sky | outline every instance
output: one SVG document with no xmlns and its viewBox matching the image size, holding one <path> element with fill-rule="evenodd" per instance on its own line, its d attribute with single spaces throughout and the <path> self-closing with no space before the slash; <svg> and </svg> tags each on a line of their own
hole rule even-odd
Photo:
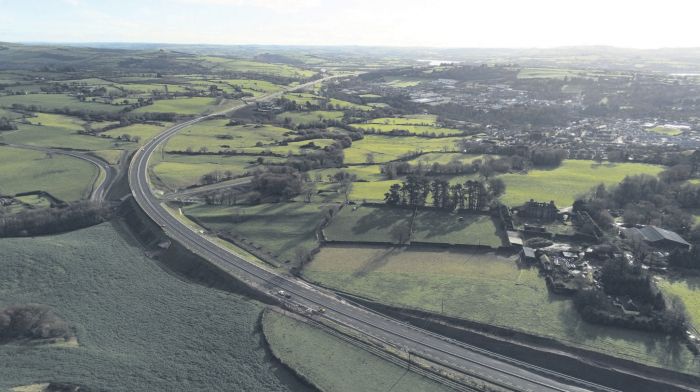
<svg viewBox="0 0 700 392">
<path fill-rule="evenodd" d="M 519 48 L 600 45 L 635 48 L 700 47 L 700 35 L 695 27 L 700 10 L 700 1 L 691 0 L 648 1 L 644 0 L 365 0 L 53 0 L 0 0 L 0 42 L 137 42 L 203 44 L 356 45 L 369 46 L 415 46 L 473 48 Z"/>
</svg>

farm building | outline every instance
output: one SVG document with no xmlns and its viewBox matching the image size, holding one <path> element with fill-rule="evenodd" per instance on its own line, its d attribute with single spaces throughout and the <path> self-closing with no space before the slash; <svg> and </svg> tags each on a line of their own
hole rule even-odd
<svg viewBox="0 0 700 392">
<path fill-rule="evenodd" d="M 536 255 L 535 253 L 535 249 L 528 247 L 523 247 L 523 248 L 520 254 L 520 258 L 522 262 L 527 264 L 536 263 L 537 261 Z"/>
<path fill-rule="evenodd" d="M 659 249 L 669 250 L 680 249 L 690 249 L 691 245 L 679 235 L 675 232 L 653 226 L 646 226 L 641 228 L 635 227 L 624 230 L 623 235 L 628 238 L 640 238 L 649 245 Z"/>
<path fill-rule="evenodd" d="M 553 200 L 548 203 L 538 202 L 531 200 L 522 206 L 518 208 L 518 215 L 522 217 L 531 218 L 549 221 L 549 220 L 553 220 L 558 219 L 559 211 Z"/>
</svg>

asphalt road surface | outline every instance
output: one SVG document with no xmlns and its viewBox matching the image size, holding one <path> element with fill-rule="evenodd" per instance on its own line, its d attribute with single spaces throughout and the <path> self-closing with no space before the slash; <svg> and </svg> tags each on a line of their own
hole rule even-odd
<svg viewBox="0 0 700 392">
<path fill-rule="evenodd" d="M 200 117 L 175 125 L 157 136 L 136 152 L 129 168 L 129 183 L 135 200 L 143 210 L 154 222 L 162 227 L 166 234 L 192 251 L 260 290 L 275 294 L 282 290 L 290 297 L 279 297 L 294 306 L 316 309 L 325 307 L 325 313 L 314 317 L 325 317 L 352 329 L 376 338 L 410 353 L 450 367 L 462 373 L 491 382 L 509 390 L 518 391 L 557 391 L 561 392 L 594 391 L 614 391 L 609 388 L 526 364 L 485 350 L 458 342 L 346 302 L 327 290 L 316 287 L 300 279 L 274 271 L 270 268 L 243 259 L 198 230 L 189 227 L 167 211 L 152 191 L 148 178 L 149 158 L 158 147 L 184 128 L 223 112 Z M 267 100 L 279 97 L 280 92 L 261 98 Z M 242 104 L 225 112 L 236 110 L 246 105 Z"/>
</svg>

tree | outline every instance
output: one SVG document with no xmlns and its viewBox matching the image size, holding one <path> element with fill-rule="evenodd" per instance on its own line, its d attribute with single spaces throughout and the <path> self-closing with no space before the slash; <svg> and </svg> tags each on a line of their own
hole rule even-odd
<svg viewBox="0 0 700 392">
<path fill-rule="evenodd" d="M 374 164 L 375 160 L 374 154 L 370 152 L 366 154 L 366 160 L 365 160 L 367 164 Z"/>
<path fill-rule="evenodd" d="M 392 184 L 389 190 L 389 192 L 385 193 L 385 200 L 386 204 L 391 205 L 397 205 L 401 204 L 401 196 L 400 192 L 402 187 L 400 184 Z"/>
</svg>

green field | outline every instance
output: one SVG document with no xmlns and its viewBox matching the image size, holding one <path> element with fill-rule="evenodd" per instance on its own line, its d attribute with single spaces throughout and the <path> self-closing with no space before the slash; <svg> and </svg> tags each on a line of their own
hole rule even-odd
<svg viewBox="0 0 700 392">
<path fill-rule="evenodd" d="M 74 201 L 87 197 L 92 190 L 92 186 L 98 174 L 98 169 L 90 163 L 79 159 L 58 154 L 54 154 L 52 158 L 48 158 L 44 152 L 0 146 L 0 195 L 12 195 L 19 193 L 33 191 L 45 191 L 64 201 Z"/>
<path fill-rule="evenodd" d="M 669 126 L 658 126 L 646 129 L 649 132 L 657 133 L 662 135 L 669 136 L 677 136 L 682 134 L 683 130 L 680 129 L 675 127 Z"/>
<path fill-rule="evenodd" d="M 108 139 L 87 135 L 78 134 L 78 132 L 84 129 L 85 122 L 77 118 L 62 115 L 38 113 L 36 117 L 27 118 L 32 124 L 19 124 L 17 131 L 0 134 L 3 142 L 17 144 L 24 144 L 36 146 L 61 148 L 83 150 L 96 150 L 109 149 L 115 147 L 115 142 Z M 120 145 L 124 143 L 116 143 Z"/>
<path fill-rule="evenodd" d="M 285 64 L 273 64 L 248 60 L 232 59 L 220 57 L 207 56 L 198 58 L 212 65 L 211 72 L 236 72 L 276 76 L 300 79 L 308 78 L 314 75 L 314 71 L 304 69 Z"/>
<path fill-rule="evenodd" d="M 263 320 L 263 331 L 273 353 L 283 362 L 308 379 L 321 390 L 337 392 L 383 392 L 392 390 L 409 392 L 428 391 L 444 391 L 451 390 L 438 383 L 411 372 L 406 372 L 405 368 L 395 365 L 319 329 L 277 312 L 266 311 Z"/>
<path fill-rule="evenodd" d="M 191 156 L 182 155 L 166 154 L 164 162 L 157 153 L 151 163 L 151 173 L 156 176 L 156 181 L 159 185 L 163 185 L 170 190 L 185 188 L 194 185 L 200 184 L 202 176 L 216 171 L 223 172 L 230 171 L 233 176 L 242 176 L 257 165 L 255 163 L 255 157 L 245 156 L 217 156 L 203 155 L 199 156 L 195 155 Z"/>
<path fill-rule="evenodd" d="M 486 246 L 497 248 L 503 245 L 495 222 L 490 216 L 448 212 L 439 210 L 418 211 L 413 223 L 414 231 L 411 240 L 422 242 L 443 243 Z"/>
<path fill-rule="evenodd" d="M 365 163 L 367 160 L 367 154 L 373 154 L 374 162 L 379 163 L 394 160 L 405 154 L 416 151 L 430 152 L 445 151 L 454 151 L 456 147 L 455 143 L 462 138 L 457 137 L 439 138 L 403 137 L 398 137 L 375 135 L 366 135 L 362 140 L 354 141 L 351 147 L 344 150 L 346 164 Z"/>
<path fill-rule="evenodd" d="M 14 104 L 18 104 L 26 106 L 34 106 L 43 111 L 62 110 L 66 108 L 77 111 L 116 113 L 125 109 L 125 106 L 108 104 L 93 102 L 80 102 L 77 98 L 64 94 L 28 94 L 26 95 L 18 95 L 0 96 L 0 107 L 10 108 Z"/>
<path fill-rule="evenodd" d="M 300 105 L 306 105 L 307 103 L 311 105 L 320 105 L 324 98 L 315 94 L 305 93 L 288 93 L 283 95 L 283 98 L 293 101 Z M 357 104 L 333 98 L 326 98 L 327 104 L 332 106 L 337 109 L 371 110 L 371 106 Z"/>
<path fill-rule="evenodd" d="M 273 253 L 276 258 L 283 262 L 296 263 L 296 252 L 298 248 L 303 248 L 309 251 L 318 245 L 315 235 L 316 229 L 322 219 L 322 205 L 310 203 L 294 202 L 288 203 L 264 204 L 253 206 L 246 206 L 224 207 L 200 205 L 193 205 L 183 209 L 184 213 L 200 222 L 203 226 L 211 230 L 237 234 L 262 246 L 264 250 Z"/>
<path fill-rule="evenodd" d="M 484 160 L 488 155 L 480 155 L 456 153 L 428 153 L 420 156 L 409 161 L 408 162 L 415 165 L 419 163 L 428 164 L 438 163 L 441 164 L 446 164 L 457 161 L 463 164 L 468 164 L 473 162 L 476 160 Z M 489 157 L 498 158 L 498 156 L 491 155 Z"/>
<path fill-rule="evenodd" d="M 217 105 L 215 98 L 199 97 L 193 97 L 191 98 L 181 98 L 157 100 L 151 105 L 144 106 L 139 108 L 134 111 L 136 113 L 173 113 L 181 115 L 196 115 L 215 108 Z"/>
<path fill-rule="evenodd" d="M 603 183 L 607 186 L 618 184 L 625 176 L 643 174 L 656 175 L 664 169 L 662 166 L 636 163 L 606 163 L 600 164 L 586 160 L 566 160 L 559 168 L 545 170 L 530 170 L 526 175 L 518 174 L 507 174 L 499 176 L 506 184 L 506 193 L 501 198 L 502 202 L 510 206 L 520 205 L 532 199 L 545 202 L 553 200 L 558 207 L 566 207 L 572 205 L 576 198 L 584 194 L 597 185 Z"/>
<path fill-rule="evenodd" d="M 251 93 L 255 96 L 258 96 L 283 90 L 284 86 L 279 85 L 266 81 L 262 80 L 246 79 L 228 79 L 226 80 L 222 80 L 222 82 L 235 87 L 241 88 L 242 91 Z"/>
<path fill-rule="evenodd" d="M 157 125 L 155 124 L 134 124 L 123 127 L 115 128 L 105 132 L 101 133 L 101 135 L 105 135 L 114 138 L 118 138 L 124 135 L 128 135 L 132 137 L 139 137 L 140 139 L 139 143 L 143 144 L 158 134 L 164 131 L 168 127 L 172 125 L 172 123 L 164 122 Z"/>
<path fill-rule="evenodd" d="M 226 126 L 229 120 L 211 120 L 198 123 L 185 129 L 167 142 L 166 151 L 184 151 L 191 147 L 195 152 L 205 146 L 209 152 L 214 152 L 250 148 L 254 148 L 259 143 L 264 146 L 281 141 L 286 138 L 285 134 L 292 133 L 291 130 L 270 125 L 252 125 Z M 261 151 L 270 147 L 260 147 L 256 149 Z"/>
<path fill-rule="evenodd" d="M 358 246 L 334 246 L 326 246 L 303 271 L 305 278 L 332 288 L 378 300 L 384 303 L 441 312 L 444 307 L 444 314 L 519 330 L 536 335 L 552 337 L 567 343 L 658 366 L 663 366 L 681 371 L 697 373 L 697 364 L 693 364 L 692 354 L 678 342 L 662 336 L 623 329 L 605 327 L 584 322 L 578 315 L 569 298 L 550 293 L 536 268 L 518 268 L 517 256 L 500 256 L 493 253 L 419 250 L 403 251 L 395 248 Z"/>
<path fill-rule="evenodd" d="M 258 319 L 263 306 L 246 298 L 186 282 L 170 274 L 152 260 L 144 256 L 144 251 L 126 234 L 108 223 L 63 235 L 21 239 L 0 239 L 0 263 L 3 272 L 0 276 L 0 308 L 13 304 L 37 303 L 49 306 L 62 318 L 75 327 L 79 345 L 75 347 L 33 346 L 9 344 L 0 345 L 0 390 L 6 390 L 15 386 L 54 381 L 81 384 L 90 390 L 129 391 L 288 391 L 294 389 L 282 379 L 291 377 L 272 365 L 260 340 Z"/>
<path fill-rule="evenodd" d="M 404 131 L 418 135 L 435 135 L 440 136 L 459 135 L 464 133 L 464 131 L 458 129 L 437 127 L 433 126 L 409 125 L 397 125 L 356 123 L 357 124 L 350 124 L 352 127 L 368 131 L 372 130 L 379 133 L 389 133 L 393 131 Z"/>
<path fill-rule="evenodd" d="M 396 242 L 400 235 L 408 233 L 412 213 L 411 209 L 359 206 L 353 211 L 354 206 L 345 206 L 332 220 L 330 224 L 324 229 L 324 234 L 329 241 L 353 241 L 376 242 Z"/>
<path fill-rule="evenodd" d="M 685 305 L 688 314 L 692 323 L 696 329 L 700 330 L 700 277 L 668 277 L 659 280 L 659 285 L 665 293 L 677 296 L 682 300 Z"/>
<path fill-rule="evenodd" d="M 343 111 L 312 111 L 308 112 L 284 112 L 276 116 L 277 121 L 285 121 L 286 118 L 289 118 L 292 124 L 307 124 L 317 122 L 324 120 L 339 120 L 343 118 Z"/>
</svg>

